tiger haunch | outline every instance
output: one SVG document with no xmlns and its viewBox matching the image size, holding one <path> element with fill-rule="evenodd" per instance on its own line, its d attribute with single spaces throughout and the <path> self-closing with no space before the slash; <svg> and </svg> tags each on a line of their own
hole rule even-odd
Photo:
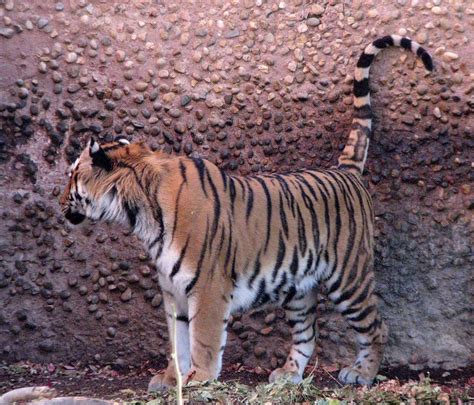
<svg viewBox="0 0 474 405">
<path fill-rule="evenodd" d="M 61 199 L 66 218 L 75 225 L 87 218 L 119 222 L 129 227 L 142 241 L 156 265 L 169 329 L 172 325 L 172 307 L 177 310 L 177 343 L 180 369 L 187 379 L 204 380 L 217 378 L 220 373 L 229 317 L 233 312 L 275 303 L 284 309 L 293 337 L 292 347 L 284 365 L 272 372 L 270 381 L 286 378 L 298 383 L 313 352 L 317 335 L 316 310 L 318 284 L 327 287 L 329 297 L 354 330 L 359 348 L 355 364 L 340 371 L 339 379 L 344 383 L 370 384 L 377 374 L 387 336 L 387 329 L 378 311 L 374 288 L 373 260 L 374 252 L 374 206 L 360 176 L 366 156 L 371 129 L 371 114 L 368 84 L 368 69 L 377 52 L 386 46 L 398 45 L 416 52 L 428 68 L 432 67 L 431 58 L 419 45 L 404 38 L 393 36 L 380 39 L 368 46 L 359 60 L 355 75 L 354 92 L 355 117 L 347 145 L 340 159 L 338 168 L 306 170 L 288 174 L 274 174 L 242 177 L 228 174 L 209 161 L 197 158 L 178 157 L 152 151 L 143 143 L 130 144 L 123 140 L 99 145 L 94 139 L 71 167 L 69 183 Z M 150 390 L 161 389 L 176 384 L 175 364 L 171 361 L 165 372 L 154 377 L 149 386 Z"/>
</svg>

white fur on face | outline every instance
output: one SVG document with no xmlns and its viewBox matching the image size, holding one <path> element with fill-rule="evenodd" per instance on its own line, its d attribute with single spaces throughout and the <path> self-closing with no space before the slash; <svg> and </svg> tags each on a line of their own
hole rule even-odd
<svg viewBox="0 0 474 405">
<path fill-rule="evenodd" d="M 77 158 L 69 167 L 66 172 L 68 177 L 71 178 L 73 172 L 77 167 L 79 163 L 80 158 Z"/>
<path fill-rule="evenodd" d="M 92 219 L 97 220 L 114 221 L 123 224 L 127 224 L 127 217 L 120 200 L 117 195 L 114 195 L 110 192 L 106 192 L 103 196 L 99 197 L 96 201 L 91 199 L 91 203 L 86 207 L 86 216 Z"/>
</svg>

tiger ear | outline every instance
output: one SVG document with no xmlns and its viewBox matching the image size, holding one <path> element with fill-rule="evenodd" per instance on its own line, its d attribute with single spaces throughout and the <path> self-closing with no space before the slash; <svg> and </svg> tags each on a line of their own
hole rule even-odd
<svg viewBox="0 0 474 405">
<path fill-rule="evenodd" d="M 107 171 L 112 171 L 112 161 L 110 158 L 95 139 L 91 138 L 89 145 L 89 152 L 91 159 L 92 157 L 92 162 L 93 166 L 96 166 L 106 170 Z"/>
<path fill-rule="evenodd" d="M 131 143 L 125 138 L 121 137 L 117 137 L 116 139 L 115 137 L 115 141 L 122 145 L 128 145 Z"/>
</svg>

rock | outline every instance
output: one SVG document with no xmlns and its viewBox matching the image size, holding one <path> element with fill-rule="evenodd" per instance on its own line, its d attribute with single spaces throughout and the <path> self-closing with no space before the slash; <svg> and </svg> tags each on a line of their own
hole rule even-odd
<svg viewBox="0 0 474 405">
<path fill-rule="evenodd" d="M 140 92 L 144 92 L 148 87 L 148 83 L 147 83 L 143 81 L 137 81 L 139 82 L 135 83 L 135 90 L 136 90 Z"/>
<path fill-rule="evenodd" d="M 263 347 L 259 345 L 254 348 L 254 352 L 255 356 L 259 358 L 265 356 L 266 354 L 266 349 Z"/>
<path fill-rule="evenodd" d="M 59 12 L 59 11 L 63 11 L 64 9 L 64 4 L 61 2 L 57 2 L 55 5 L 55 10 Z"/>
<path fill-rule="evenodd" d="M 190 39 L 190 34 L 187 32 L 185 32 L 181 34 L 180 39 L 180 44 L 184 46 L 188 44 Z"/>
<path fill-rule="evenodd" d="M 0 27 L 0 35 L 3 37 L 8 38 L 12 38 L 15 33 L 15 30 L 11 28 L 6 27 L 2 27 L 1 29 Z"/>
<path fill-rule="evenodd" d="M 304 23 L 298 25 L 297 30 L 299 33 L 303 33 L 307 31 L 308 30 L 308 26 Z"/>
<path fill-rule="evenodd" d="M 370 9 L 367 13 L 368 17 L 371 18 L 376 18 L 378 17 L 378 13 L 377 9 Z"/>
<path fill-rule="evenodd" d="M 427 85 L 425 84 L 419 84 L 416 88 L 417 93 L 420 95 L 424 95 L 428 93 L 429 89 Z"/>
<path fill-rule="evenodd" d="M 310 8 L 310 15 L 319 16 L 320 16 L 324 13 L 325 9 L 324 7 L 318 4 L 312 4 Z"/>
<path fill-rule="evenodd" d="M 39 29 L 43 29 L 45 27 L 49 24 L 49 19 L 45 17 L 40 17 L 37 21 L 37 23 L 36 24 Z"/>
<path fill-rule="evenodd" d="M 289 61 L 288 68 L 291 72 L 295 72 L 297 68 L 297 63 L 293 61 L 291 61 L 290 63 Z"/>
<path fill-rule="evenodd" d="M 176 108 L 173 108 L 169 110 L 168 113 L 171 117 L 175 118 L 179 118 L 181 116 L 181 112 L 180 110 Z"/>
<path fill-rule="evenodd" d="M 123 50 L 117 50 L 115 54 L 115 57 L 116 61 L 121 62 L 123 62 L 125 60 L 126 54 Z"/>
<path fill-rule="evenodd" d="M 402 123 L 403 123 L 409 126 L 415 125 L 414 124 L 414 117 L 411 115 L 406 115 L 401 118 Z"/>
<path fill-rule="evenodd" d="M 174 130 L 178 133 L 180 134 L 184 134 L 186 131 L 186 127 L 184 123 L 182 122 L 176 122 L 174 126 Z M 177 145 L 176 147 L 178 147 Z"/>
<path fill-rule="evenodd" d="M 202 53 L 198 50 L 194 50 L 192 54 L 192 58 L 195 63 L 199 63 L 200 62 L 202 58 Z"/>
<path fill-rule="evenodd" d="M 112 338 L 116 336 L 117 331 L 116 328 L 112 327 L 108 327 L 106 332 L 108 336 Z"/>
<path fill-rule="evenodd" d="M 315 17 L 313 17 L 306 20 L 306 23 L 308 26 L 315 27 L 320 25 L 320 19 Z"/>
<path fill-rule="evenodd" d="M 71 83 L 67 88 L 67 91 L 72 94 L 78 92 L 80 89 L 81 88 L 79 84 L 75 83 Z"/>
<path fill-rule="evenodd" d="M 69 52 L 66 56 L 66 62 L 70 64 L 75 63 L 77 60 L 78 59 L 78 55 L 74 52 Z"/>
<path fill-rule="evenodd" d="M 48 70 L 48 68 L 45 62 L 41 61 L 38 66 L 38 71 L 41 73 L 46 73 Z"/>
<path fill-rule="evenodd" d="M 240 36 L 240 31 L 238 29 L 234 29 L 234 30 L 229 31 L 224 34 L 224 37 L 228 39 L 235 38 L 239 36 Z"/>
<path fill-rule="evenodd" d="M 21 99 L 26 99 L 28 97 L 29 93 L 28 89 L 27 89 L 23 87 L 19 89 L 18 93 L 18 97 Z"/>
<path fill-rule="evenodd" d="M 335 90 L 328 93 L 328 101 L 332 103 L 334 103 L 338 100 L 340 96 L 340 92 L 337 90 Z"/>
<path fill-rule="evenodd" d="M 151 302 L 152 307 L 156 308 L 160 307 L 163 301 L 161 294 L 155 294 Z"/>
<path fill-rule="evenodd" d="M 112 43 L 111 38 L 107 36 L 103 36 L 100 41 L 102 45 L 108 47 L 112 45 Z"/>
<path fill-rule="evenodd" d="M 428 35 L 426 31 L 421 31 L 416 34 L 415 39 L 418 43 L 423 44 L 428 40 Z"/>
<path fill-rule="evenodd" d="M 174 70 L 179 73 L 183 74 L 186 73 L 186 69 L 184 64 L 181 61 L 177 61 L 174 66 Z"/>
<path fill-rule="evenodd" d="M 123 302 L 127 302 L 131 300 L 132 296 L 132 292 L 130 288 L 128 288 L 121 294 L 120 298 Z"/>
<path fill-rule="evenodd" d="M 243 329 L 243 324 L 239 321 L 237 321 L 232 324 L 232 328 L 234 332 L 237 332 Z"/>
<path fill-rule="evenodd" d="M 199 28 L 195 31 L 195 35 L 198 37 L 206 37 L 208 35 L 208 31 L 206 29 L 202 28 Z"/>
<path fill-rule="evenodd" d="M 264 320 L 266 324 L 270 324 L 274 322 L 276 318 L 276 317 L 275 313 L 268 313 L 270 314 L 266 315 L 265 320 Z"/>
<path fill-rule="evenodd" d="M 52 78 L 53 82 L 58 83 L 62 82 L 63 79 L 62 74 L 56 71 L 54 71 L 52 75 Z"/>
<path fill-rule="evenodd" d="M 184 95 L 181 97 L 181 101 L 180 103 L 182 107 L 184 107 L 188 105 L 191 101 L 191 97 L 188 95 Z"/>
<path fill-rule="evenodd" d="M 49 339 L 46 339 L 40 342 L 38 347 L 40 351 L 47 353 L 50 353 L 55 351 L 55 345 L 53 341 Z"/>
<path fill-rule="evenodd" d="M 443 58 L 448 62 L 456 60 L 460 57 L 459 56 L 457 53 L 451 52 L 446 52 L 443 54 Z"/>
<path fill-rule="evenodd" d="M 112 97 L 113 99 L 118 101 L 119 100 L 123 97 L 123 91 L 120 89 L 117 88 L 112 91 Z"/>
</svg>

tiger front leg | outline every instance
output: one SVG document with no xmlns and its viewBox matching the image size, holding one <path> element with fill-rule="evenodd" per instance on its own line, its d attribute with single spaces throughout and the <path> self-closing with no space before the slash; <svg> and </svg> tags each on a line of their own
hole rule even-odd
<svg viewBox="0 0 474 405">
<path fill-rule="evenodd" d="M 186 375 L 189 370 L 191 362 L 190 357 L 189 332 L 188 322 L 188 306 L 186 297 L 177 297 L 163 287 L 162 289 L 165 312 L 170 340 L 170 349 L 176 348 L 181 375 Z M 167 368 L 161 373 L 154 376 L 150 382 L 148 388 L 148 392 L 157 391 L 164 391 L 171 387 L 174 387 L 177 383 L 177 373 L 174 360 L 169 358 Z M 176 335 L 177 339 L 174 343 L 173 325 L 174 321 L 173 306 L 176 313 Z M 162 286 L 165 284 L 161 283 Z"/>
<path fill-rule="evenodd" d="M 189 320 L 190 336 L 191 360 L 191 368 L 186 379 L 186 383 L 191 380 L 200 381 L 204 381 L 217 379 L 221 370 L 222 364 L 222 357 L 226 341 L 227 334 L 226 330 L 230 311 L 230 294 L 222 291 L 222 287 L 216 286 L 207 286 L 205 289 L 193 291 L 193 295 L 189 298 L 190 314 Z"/>
</svg>

